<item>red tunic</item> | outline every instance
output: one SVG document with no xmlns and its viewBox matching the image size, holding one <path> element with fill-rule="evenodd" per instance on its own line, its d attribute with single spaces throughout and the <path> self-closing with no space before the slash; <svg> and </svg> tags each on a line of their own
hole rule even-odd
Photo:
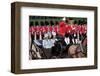
<svg viewBox="0 0 100 76">
<path fill-rule="evenodd" d="M 65 35 L 66 29 L 66 25 L 64 21 L 63 21 L 59 23 L 59 34 L 63 36 Z"/>
<path fill-rule="evenodd" d="M 54 26 L 54 32 L 57 32 L 58 29 L 57 26 Z"/>
<path fill-rule="evenodd" d="M 52 26 L 49 26 L 49 29 L 52 33 L 53 27 Z"/>
<path fill-rule="evenodd" d="M 32 27 L 29 27 L 29 31 L 31 34 L 32 30 Z"/>
</svg>

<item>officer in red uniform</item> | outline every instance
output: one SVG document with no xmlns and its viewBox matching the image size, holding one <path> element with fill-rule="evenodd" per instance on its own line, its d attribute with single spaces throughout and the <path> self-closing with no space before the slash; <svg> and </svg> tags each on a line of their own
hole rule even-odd
<svg viewBox="0 0 100 76">
<path fill-rule="evenodd" d="M 66 28 L 66 23 L 63 21 L 62 20 L 59 24 L 59 33 L 61 36 L 65 36 Z"/>
</svg>

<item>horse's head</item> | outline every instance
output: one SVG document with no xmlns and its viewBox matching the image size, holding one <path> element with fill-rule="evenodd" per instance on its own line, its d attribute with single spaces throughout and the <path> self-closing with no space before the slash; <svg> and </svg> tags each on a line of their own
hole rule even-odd
<svg viewBox="0 0 100 76">
<path fill-rule="evenodd" d="M 41 59 L 42 57 L 41 56 L 40 49 L 36 44 L 32 44 L 32 52 L 31 52 L 33 57 L 38 58 L 36 59 Z"/>
</svg>

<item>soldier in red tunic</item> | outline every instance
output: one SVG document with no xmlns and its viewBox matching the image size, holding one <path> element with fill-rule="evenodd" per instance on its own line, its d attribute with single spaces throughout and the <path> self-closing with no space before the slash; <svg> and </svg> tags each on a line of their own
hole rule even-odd
<svg viewBox="0 0 100 76">
<path fill-rule="evenodd" d="M 61 36 L 65 36 L 66 28 L 66 23 L 63 21 L 62 20 L 59 24 L 59 33 Z"/>
</svg>

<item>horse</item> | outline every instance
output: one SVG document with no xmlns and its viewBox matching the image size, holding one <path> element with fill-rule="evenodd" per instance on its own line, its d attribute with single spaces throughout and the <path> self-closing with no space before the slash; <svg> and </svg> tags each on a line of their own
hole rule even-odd
<svg viewBox="0 0 100 76">
<path fill-rule="evenodd" d="M 79 44 L 72 44 L 68 49 L 68 57 L 71 58 L 80 58 L 87 57 L 87 48 L 86 50 L 87 46 L 87 38 L 84 38 L 82 42 L 80 40 Z"/>
<path fill-rule="evenodd" d="M 66 57 L 65 54 L 66 48 L 66 44 L 63 37 L 59 36 L 57 40 L 59 41 L 55 41 L 54 45 L 51 49 L 51 58 L 55 59 L 58 58 L 65 58 Z"/>
</svg>

